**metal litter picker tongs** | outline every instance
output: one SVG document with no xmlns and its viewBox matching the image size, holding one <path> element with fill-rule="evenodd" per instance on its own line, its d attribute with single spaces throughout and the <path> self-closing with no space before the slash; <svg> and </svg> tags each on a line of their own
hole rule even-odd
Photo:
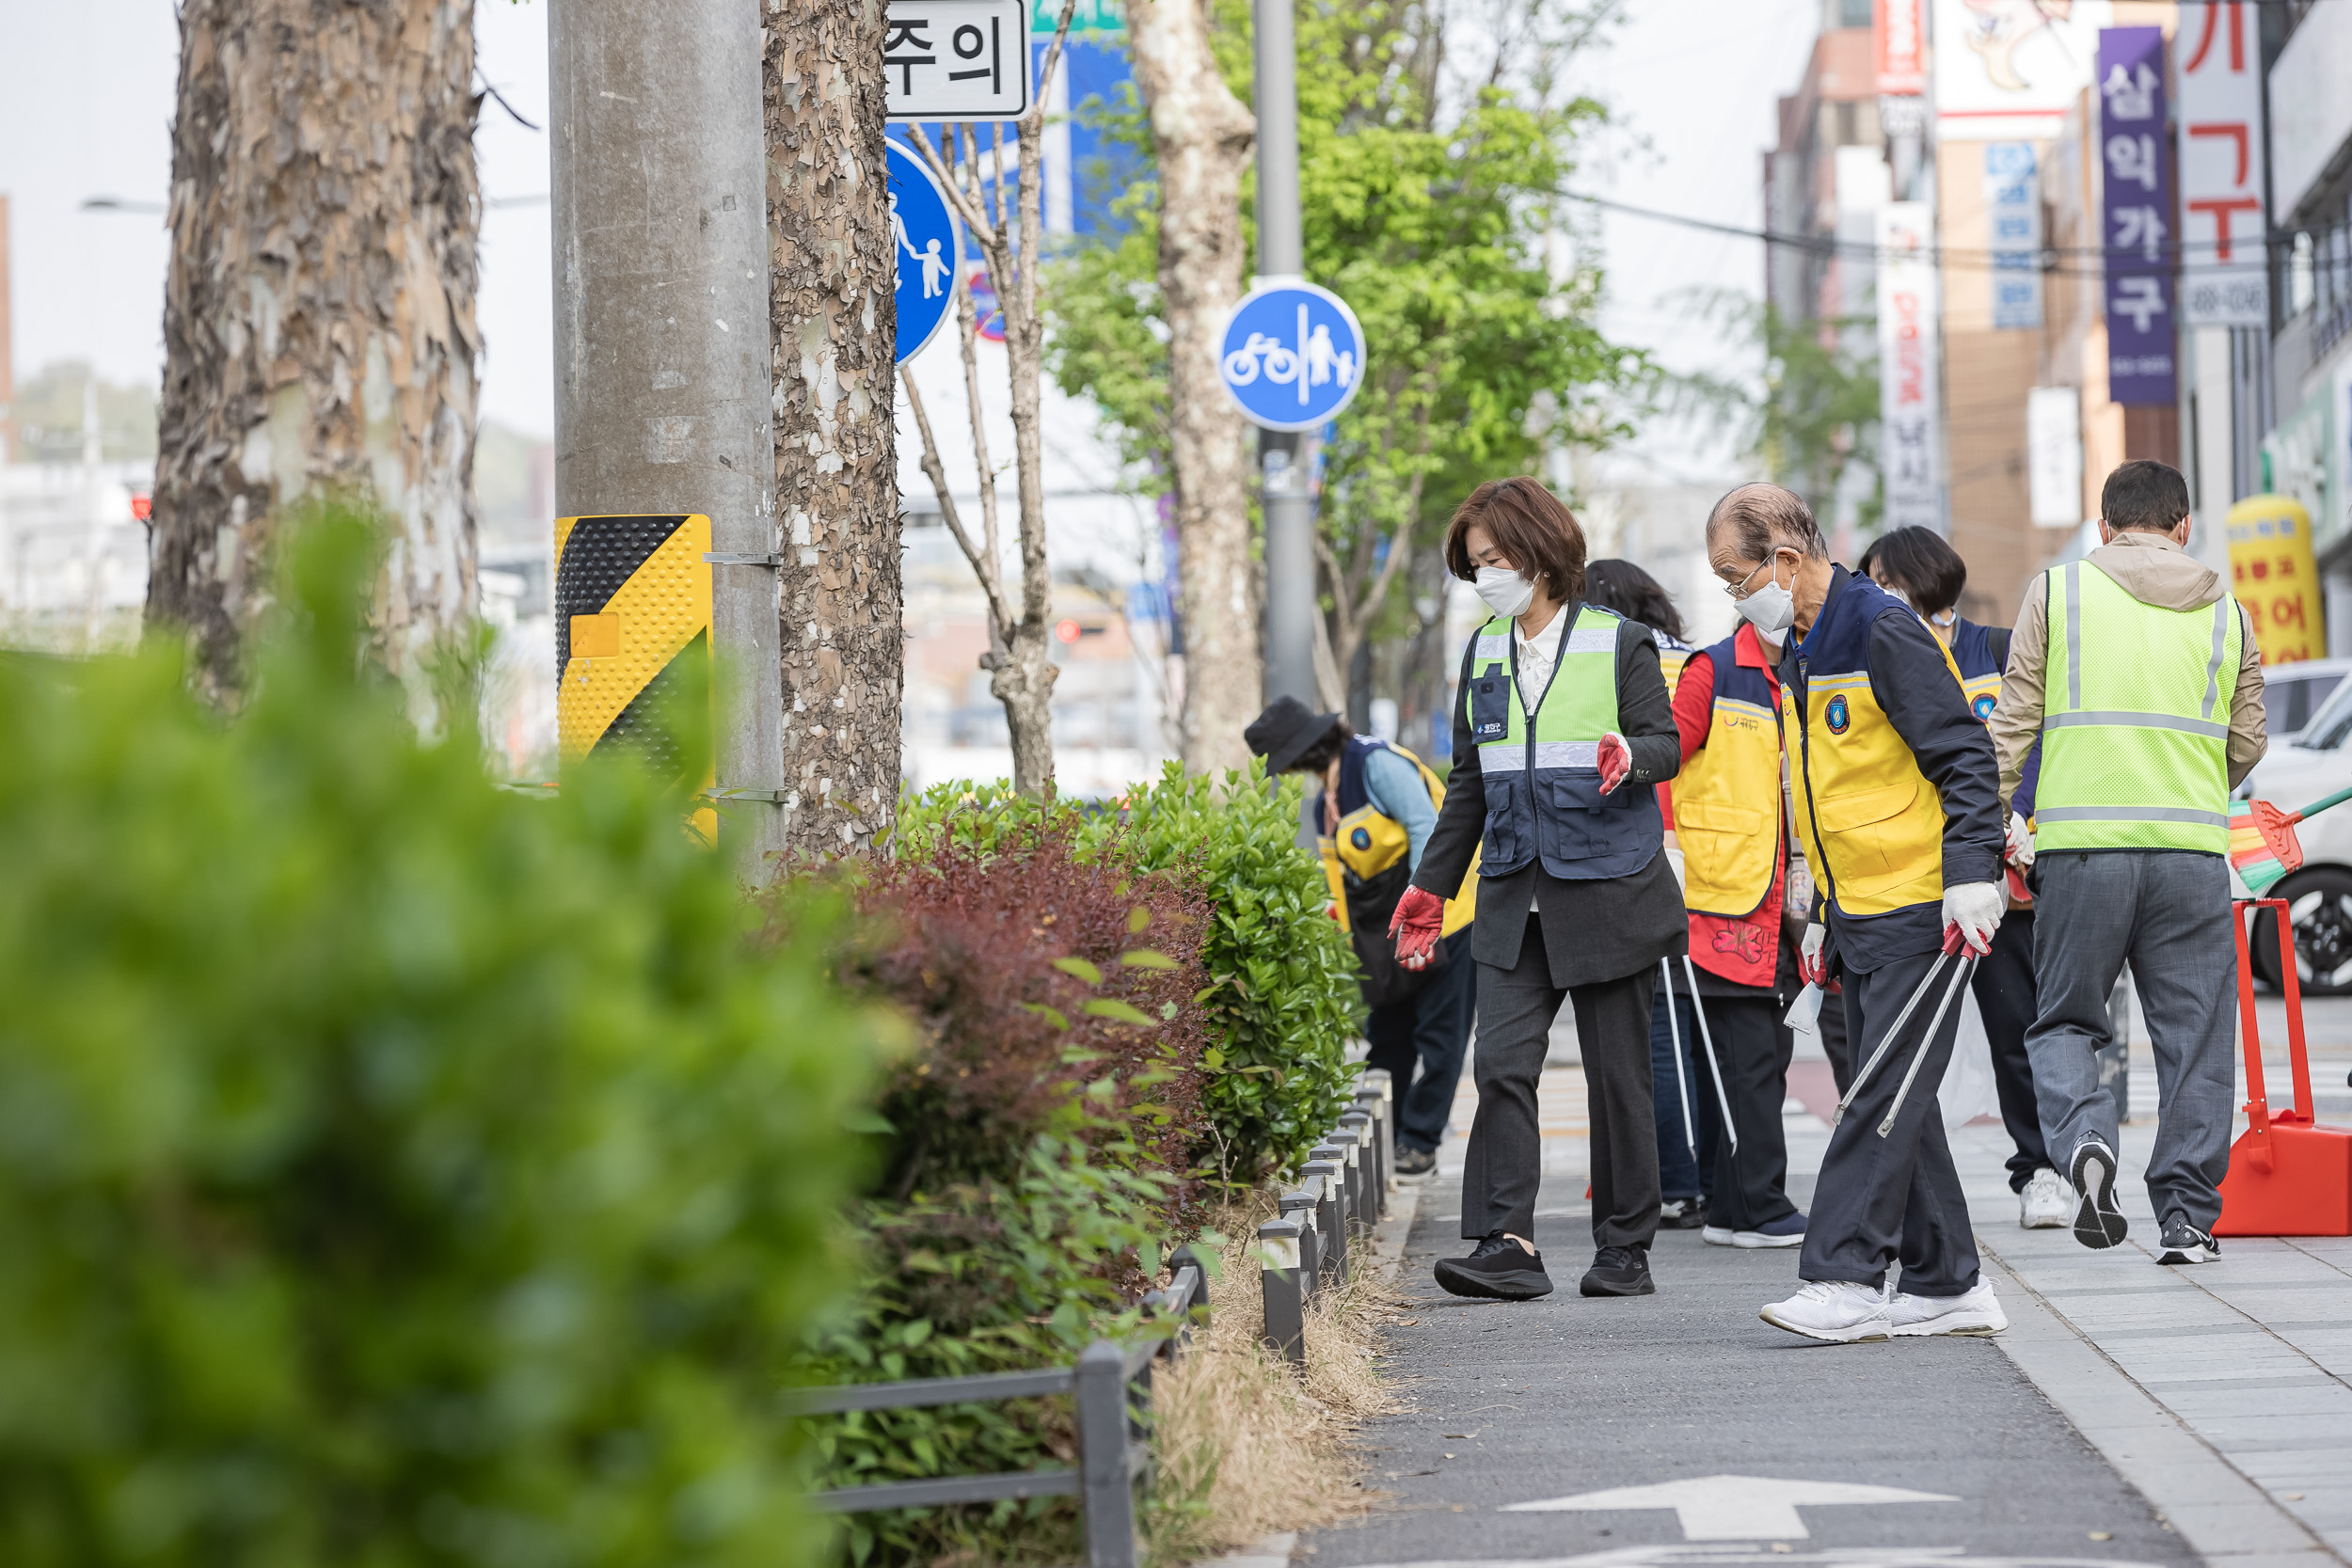
<svg viewBox="0 0 2352 1568">
<path fill-rule="evenodd" d="M 1891 1049 L 1908 1021 L 1933 986 L 1948 960 L 1956 954 L 1964 954 L 1915 1051 L 1888 1114 L 1875 1131 L 1882 1139 L 1888 1136 L 1924 1059 L 1926 1050 L 1949 1008 L 1972 974 L 1979 956 L 1965 952 L 1966 940 L 1956 926 L 1947 933 L 1943 951 L 1924 976 L 1834 1110 L 1830 1123 L 1835 1127 Z"/>
</svg>

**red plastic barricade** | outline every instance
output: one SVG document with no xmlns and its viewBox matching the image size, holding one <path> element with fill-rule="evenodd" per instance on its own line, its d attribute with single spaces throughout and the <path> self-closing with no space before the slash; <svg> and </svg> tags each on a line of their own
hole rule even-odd
<svg viewBox="0 0 2352 1568">
<path fill-rule="evenodd" d="M 2291 918 L 2284 899 L 2264 898 L 2237 902 L 2234 914 L 2244 1053 L 2249 1099 L 2245 1107 L 2250 1126 L 2233 1147 L 2228 1172 L 2219 1188 L 2223 1210 L 2213 1232 L 2217 1236 L 2352 1235 L 2352 1130 L 2320 1126 L 2315 1121 Z M 2265 909 L 2276 911 L 2296 1108 L 2273 1111 L 2268 1107 L 2249 959 L 2249 921 Z"/>
</svg>

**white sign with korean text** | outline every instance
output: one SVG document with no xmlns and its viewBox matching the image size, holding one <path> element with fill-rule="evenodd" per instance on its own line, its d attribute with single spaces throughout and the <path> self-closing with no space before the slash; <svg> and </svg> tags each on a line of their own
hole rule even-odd
<svg viewBox="0 0 2352 1568">
<path fill-rule="evenodd" d="M 2245 0 L 2193 0 L 2182 6 L 2174 47 L 2179 64 L 2178 154 L 2183 230 L 2180 319 L 2185 326 L 2266 326 L 2268 323 L 2260 30 L 2256 6 Z"/>
<path fill-rule="evenodd" d="M 2076 387 L 2046 386 L 2029 388 L 2026 411 L 2029 507 L 2033 524 L 2042 527 L 2078 527 L 2083 519 L 2083 450 L 2081 435 L 2081 392 Z"/>
<path fill-rule="evenodd" d="M 1881 466 L 1884 483 L 1883 527 L 1922 526 L 1942 534 L 1946 530 L 1940 443 L 1940 307 L 1932 246 L 1933 216 L 1929 203 L 1895 201 L 1877 213 L 1877 321 L 1882 393 Z"/>
<path fill-rule="evenodd" d="M 1993 324 L 1995 329 L 2039 329 L 2042 326 L 2042 216 L 2036 150 L 2031 142 L 1996 141 L 1985 143 L 1984 187 L 1991 243 Z"/>
<path fill-rule="evenodd" d="M 887 115 L 891 120 L 992 120 L 1015 119 L 1028 107 L 1030 89 L 1028 8 L 1023 0 L 889 0 L 882 58 L 887 85 Z"/>
</svg>

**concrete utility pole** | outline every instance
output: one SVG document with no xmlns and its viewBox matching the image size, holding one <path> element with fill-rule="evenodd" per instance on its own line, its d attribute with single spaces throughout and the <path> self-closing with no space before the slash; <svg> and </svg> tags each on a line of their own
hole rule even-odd
<svg viewBox="0 0 2352 1568">
<path fill-rule="evenodd" d="M 1311 484 L 1315 435 L 1261 431 L 1260 439 L 1265 537 L 1265 694 L 1268 700 L 1288 694 L 1312 705 L 1319 697 L 1313 660 L 1314 616 L 1318 613 L 1313 546 L 1316 505 Z M 1254 90 L 1257 128 L 1259 280 L 1303 277 L 1303 243 L 1299 188 L 1295 33 L 1291 0 L 1254 0 Z"/>
<path fill-rule="evenodd" d="M 712 520 L 712 553 L 760 562 L 712 565 L 718 786 L 734 792 L 724 833 L 746 880 L 766 881 L 783 849 L 780 627 L 775 522 L 759 6 L 748 0 L 551 0 L 549 16 L 551 145 L 556 318 L 555 500 L 559 515 L 704 513 Z"/>
</svg>

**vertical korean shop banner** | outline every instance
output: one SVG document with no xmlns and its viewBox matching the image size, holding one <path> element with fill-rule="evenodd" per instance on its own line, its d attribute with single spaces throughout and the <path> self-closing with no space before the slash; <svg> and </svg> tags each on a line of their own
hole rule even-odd
<svg viewBox="0 0 2352 1568">
<path fill-rule="evenodd" d="M 2292 662 L 2322 657 L 2328 653 L 2323 601 L 2309 514 L 2293 498 L 2260 494 L 2239 501 L 2227 512 L 2226 526 L 2234 595 L 2248 610 L 2265 664 Z"/>
<path fill-rule="evenodd" d="M 2100 99 L 2106 315 L 2108 342 L 2109 398 L 2120 405 L 2171 406 L 2177 404 L 2173 278 L 2177 247 L 2170 243 L 2172 207 L 2163 30 L 2156 26 L 2105 28 L 2099 34 L 2095 81 Z"/>
<path fill-rule="evenodd" d="M 2178 39 L 2180 59 L 2179 156 L 2183 220 L 2181 320 L 2186 326 L 2266 326 L 2269 321 L 2265 252 L 2265 155 L 2258 7 L 2244 0 L 2194 0 L 2181 7 Z"/>
<path fill-rule="evenodd" d="M 1939 296 L 1932 247 L 1933 219 L 1929 203 L 1905 201 L 1886 204 L 1877 214 L 1877 309 L 1882 405 L 1881 463 L 1884 483 L 1884 528 L 1919 525 L 1943 533 L 1946 529 L 1940 454 Z"/>
</svg>

